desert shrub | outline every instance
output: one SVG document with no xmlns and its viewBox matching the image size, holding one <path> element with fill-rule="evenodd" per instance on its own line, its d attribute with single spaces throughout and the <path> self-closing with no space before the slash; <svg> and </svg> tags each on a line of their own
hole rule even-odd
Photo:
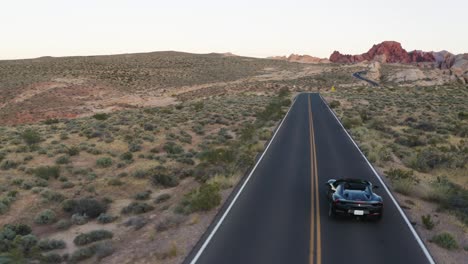
<svg viewBox="0 0 468 264">
<path fill-rule="evenodd" d="M 154 208 L 154 207 L 146 203 L 142 202 L 132 202 L 127 206 L 123 208 L 121 212 L 124 214 L 131 214 L 129 213 L 136 214 L 140 214 L 148 212 L 153 210 Z"/>
<path fill-rule="evenodd" d="M 162 203 L 170 199 L 171 197 L 171 195 L 167 193 L 163 194 L 162 194 L 156 197 L 154 201 L 157 204 Z"/>
<path fill-rule="evenodd" d="M 75 225 L 83 225 L 87 223 L 89 218 L 87 215 L 83 215 L 78 213 L 76 213 L 71 216 L 71 223 Z"/>
<path fill-rule="evenodd" d="M 458 249 L 458 244 L 452 234 L 445 232 L 440 234 L 434 235 L 430 241 L 436 244 L 441 247 L 449 250 Z"/>
<path fill-rule="evenodd" d="M 98 260 L 100 260 L 108 256 L 112 255 L 115 251 L 114 247 L 113 247 L 112 243 L 106 241 L 104 242 L 97 243 L 94 247 L 95 249 L 95 254 Z"/>
<path fill-rule="evenodd" d="M 134 195 L 134 199 L 139 200 L 146 200 L 150 198 L 151 192 L 152 191 L 148 190 L 146 191 L 140 192 Z"/>
<path fill-rule="evenodd" d="M 141 179 L 146 177 L 148 175 L 148 171 L 141 169 L 139 169 L 134 172 L 133 173 L 133 177 Z"/>
<path fill-rule="evenodd" d="M 65 200 L 62 204 L 62 209 L 67 212 L 74 214 L 78 214 L 85 215 L 91 218 L 97 218 L 101 213 L 105 213 L 107 210 L 107 204 L 104 203 L 93 198 L 82 198 L 77 200 L 71 199 Z"/>
<path fill-rule="evenodd" d="M 432 220 L 430 214 L 426 215 L 421 215 L 421 219 L 423 224 L 426 229 L 431 230 L 434 228 L 435 224 Z"/>
<path fill-rule="evenodd" d="M 184 152 L 183 148 L 172 141 L 167 141 L 163 147 L 163 149 L 169 154 L 179 154 Z"/>
<path fill-rule="evenodd" d="M 240 133 L 240 139 L 243 141 L 248 141 L 252 140 L 255 134 L 256 130 L 254 125 L 252 124 L 248 124 L 244 126 Z"/>
<path fill-rule="evenodd" d="M 148 222 L 149 221 L 145 218 L 140 216 L 135 216 L 137 217 L 132 217 L 128 219 L 128 220 L 124 222 L 124 225 L 128 227 L 131 226 L 135 229 L 133 230 L 138 230 L 145 226 Z"/>
<path fill-rule="evenodd" d="M 66 181 L 68 182 L 64 182 L 61 186 L 62 189 L 69 189 L 74 187 L 75 185 L 74 183 L 70 182 Z"/>
<path fill-rule="evenodd" d="M 83 260 L 88 259 L 94 256 L 96 252 L 96 248 L 95 245 L 93 245 L 88 247 L 82 248 L 80 248 L 73 252 L 71 256 L 70 257 L 70 262 L 73 263 L 78 262 Z"/>
<path fill-rule="evenodd" d="M 56 220 L 56 216 L 55 212 L 49 209 L 46 209 L 36 215 L 34 219 L 34 222 L 37 224 L 43 225 L 50 224 L 54 223 Z"/>
<path fill-rule="evenodd" d="M 113 186 L 120 186 L 124 184 L 124 182 L 119 179 L 115 178 L 113 179 L 112 179 L 108 181 L 108 185 Z"/>
<path fill-rule="evenodd" d="M 45 180 L 50 180 L 48 179 L 53 178 L 57 179 L 60 175 L 60 168 L 57 166 L 42 166 L 34 169 L 34 175 Z"/>
<path fill-rule="evenodd" d="M 341 104 L 339 101 L 335 100 L 334 100 L 332 101 L 331 101 L 329 105 L 330 107 L 330 108 L 334 109 L 342 105 Z"/>
<path fill-rule="evenodd" d="M 31 234 L 27 234 L 29 235 L 20 236 L 22 235 L 17 235 L 13 240 L 13 247 L 17 249 L 20 253 L 26 256 L 30 255 L 34 250 L 37 243 L 37 237 Z"/>
<path fill-rule="evenodd" d="M 236 158 L 236 154 L 233 150 L 222 148 L 218 148 L 216 149 L 212 149 L 204 151 L 199 154 L 199 158 L 203 161 L 214 165 L 225 165 L 234 162 Z"/>
<path fill-rule="evenodd" d="M 202 124 L 196 124 L 192 126 L 192 130 L 197 134 L 199 135 L 203 135 L 204 133 L 204 128 Z"/>
<path fill-rule="evenodd" d="M 98 222 L 103 224 L 110 223 L 116 220 L 117 218 L 118 217 L 114 216 L 104 213 L 100 214 L 97 218 L 97 220 Z"/>
<path fill-rule="evenodd" d="M 458 115 L 457 115 L 460 120 L 467 120 L 468 118 L 468 112 L 459 112 Z"/>
<path fill-rule="evenodd" d="M 182 215 L 178 214 L 171 214 L 162 219 L 156 226 L 156 230 L 159 232 L 165 231 L 172 228 L 176 228 L 186 221 L 186 217 Z"/>
<path fill-rule="evenodd" d="M 80 151 L 81 150 L 77 147 L 75 146 L 71 146 L 73 147 L 68 148 L 67 152 L 69 156 L 74 156 L 79 155 Z"/>
<path fill-rule="evenodd" d="M 174 187 L 178 185 L 179 183 L 179 178 L 174 175 L 169 175 L 169 171 L 165 168 L 161 166 L 158 166 L 150 171 L 151 179 L 153 184 L 156 185 L 160 185 L 164 187 Z"/>
<path fill-rule="evenodd" d="M 56 253 L 47 253 L 49 254 L 45 254 L 40 257 L 40 262 L 46 264 L 55 264 L 62 263 L 64 260 L 60 254 Z"/>
<path fill-rule="evenodd" d="M 38 246 L 40 250 L 44 251 L 48 251 L 58 249 L 62 249 L 66 247 L 66 243 L 62 240 L 49 239 L 46 239 L 39 241 Z"/>
<path fill-rule="evenodd" d="M 58 221 L 55 225 L 55 227 L 59 230 L 65 230 L 71 227 L 72 223 L 70 220 L 64 219 L 62 219 Z"/>
<path fill-rule="evenodd" d="M 130 152 L 126 152 L 120 155 L 120 157 L 121 160 L 126 160 L 128 161 L 133 160 L 133 154 Z"/>
<path fill-rule="evenodd" d="M 18 166 L 18 162 L 11 160 L 4 160 L 0 165 L 0 169 L 5 170 L 14 169 Z"/>
<path fill-rule="evenodd" d="M 95 230 L 87 233 L 83 233 L 75 237 L 74 241 L 73 239 L 74 244 L 80 246 L 84 245 L 98 241 L 106 239 L 109 239 L 113 237 L 113 233 L 111 231 L 105 230 Z"/>
<path fill-rule="evenodd" d="M 107 157 L 102 157 L 104 158 L 100 158 L 96 160 L 96 164 L 98 167 L 105 168 L 112 166 L 113 162 L 111 158 Z"/>
<path fill-rule="evenodd" d="M 430 201 L 438 203 L 442 209 L 447 209 L 452 211 L 463 223 L 468 224 L 468 190 L 467 190 L 459 185 L 449 181 L 446 177 L 438 177 L 436 182 L 432 183 L 432 189 L 427 195 L 426 199 Z"/>
<path fill-rule="evenodd" d="M 94 118 L 97 120 L 105 120 L 109 118 L 110 116 L 108 114 L 104 113 L 96 113 L 98 114 L 94 114 L 93 117 Z"/>
<path fill-rule="evenodd" d="M 410 147 L 424 146 L 428 144 L 426 137 L 417 135 L 398 135 L 395 140 L 395 143 L 405 146 Z"/>
<path fill-rule="evenodd" d="M 48 125 L 55 124 L 59 123 L 59 120 L 55 118 L 48 118 L 50 119 L 46 119 L 44 122 L 44 124 Z"/>
<path fill-rule="evenodd" d="M 66 197 L 62 194 L 61 193 L 46 189 L 41 192 L 41 196 L 47 200 L 53 202 L 62 202 L 65 198 Z"/>
<path fill-rule="evenodd" d="M 201 185 L 198 189 L 194 190 L 187 194 L 185 196 L 178 208 L 176 210 L 182 213 L 190 213 L 198 211 L 208 211 L 214 208 L 220 204 L 221 200 L 220 190 L 218 185 L 214 184 L 210 184 L 204 183 L 206 184 Z"/>
<path fill-rule="evenodd" d="M 134 142 L 133 142 L 131 143 L 130 143 L 128 148 L 129 152 L 137 152 L 141 150 L 142 149 L 141 145 Z"/>
<path fill-rule="evenodd" d="M 152 124 L 146 123 L 143 125 L 143 129 L 146 131 L 153 131 L 155 128 L 156 127 Z"/>
<path fill-rule="evenodd" d="M 412 181 L 416 181 L 418 180 L 414 177 L 414 173 L 412 170 L 408 170 L 396 169 L 393 168 L 385 172 L 388 177 L 392 180 L 404 179 L 408 179 Z"/>
<path fill-rule="evenodd" d="M 33 145 L 39 143 L 41 140 L 41 136 L 38 131 L 31 129 L 27 129 L 21 134 L 21 138 L 23 139 L 25 143 L 29 145 Z"/>
<path fill-rule="evenodd" d="M 200 101 L 193 103 L 193 107 L 196 112 L 197 110 L 197 112 L 202 110 L 204 107 L 204 103 L 203 101 Z"/>
<path fill-rule="evenodd" d="M 419 151 L 411 165 L 415 169 L 421 171 L 426 172 L 431 169 L 438 168 L 442 167 L 450 162 L 450 158 L 444 153 L 438 149 L 433 147 L 427 147 L 429 148 L 424 148 Z"/>
<path fill-rule="evenodd" d="M 262 122 L 271 121 L 269 120 L 275 121 L 281 118 L 283 114 L 282 106 L 281 101 L 275 98 L 261 111 L 257 112 L 256 115 L 257 119 Z"/>
<path fill-rule="evenodd" d="M 347 129 L 349 129 L 363 125 L 362 124 L 362 120 L 360 116 L 356 116 L 358 117 L 349 118 L 347 117 L 343 118 L 342 122 L 343 126 Z"/>
</svg>

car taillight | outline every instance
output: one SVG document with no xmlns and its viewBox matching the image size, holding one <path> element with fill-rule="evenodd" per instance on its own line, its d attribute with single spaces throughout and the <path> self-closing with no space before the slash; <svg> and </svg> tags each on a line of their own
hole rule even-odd
<svg viewBox="0 0 468 264">
<path fill-rule="evenodd" d="M 341 203 L 340 202 L 340 200 L 338 199 L 336 199 L 332 202 L 335 204 Z"/>
</svg>

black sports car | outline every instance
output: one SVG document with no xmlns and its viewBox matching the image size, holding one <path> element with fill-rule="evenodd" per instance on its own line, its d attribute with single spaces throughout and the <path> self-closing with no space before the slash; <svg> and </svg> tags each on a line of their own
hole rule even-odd
<svg viewBox="0 0 468 264">
<path fill-rule="evenodd" d="M 338 215 L 348 215 L 362 217 L 374 217 L 378 220 L 381 219 L 383 212 L 383 199 L 372 191 L 379 186 L 373 186 L 369 181 L 358 179 L 338 179 L 340 180 L 331 179 L 326 184 L 328 187 L 327 192 L 327 196 L 330 202 L 329 215 L 331 217 Z"/>
</svg>

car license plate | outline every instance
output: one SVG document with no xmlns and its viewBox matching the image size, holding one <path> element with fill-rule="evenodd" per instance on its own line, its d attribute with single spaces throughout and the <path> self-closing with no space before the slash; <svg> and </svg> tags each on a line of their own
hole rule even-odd
<svg viewBox="0 0 468 264">
<path fill-rule="evenodd" d="M 362 210 L 354 210 L 353 214 L 354 212 L 354 215 L 364 215 L 364 211 Z"/>
</svg>

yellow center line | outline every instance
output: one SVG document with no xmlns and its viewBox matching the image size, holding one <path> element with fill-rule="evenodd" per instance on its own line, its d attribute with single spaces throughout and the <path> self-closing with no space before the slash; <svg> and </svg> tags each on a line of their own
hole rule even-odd
<svg viewBox="0 0 468 264">
<path fill-rule="evenodd" d="M 314 203 L 314 196 L 312 193 L 314 189 L 314 176 L 313 178 L 314 170 L 314 166 L 312 161 L 311 164 L 311 223 L 310 228 L 311 232 L 310 239 L 310 246 L 309 263 L 312 264 L 314 263 L 314 257 L 315 253 L 314 250 L 315 250 L 314 243 L 315 236 L 314 235 L 314 209 L 313 211 Z M 311 131 L 312 133 L 312 128 L 311 123 L 312 125 L 311 112 L 311 107 L 310 96 L 308 96 L 308 109 L 309 115 L 308 113 L 309 121 L 310 143 L 310 150 L 311 160 L 313 156 L 313 141 Z"/>
<path fill-rule="evenodd" d="M 319 186 L 318 177 L 316 147 L 315 140 L 315 136 L 313 122 L 313 115 L 311 110 L 310 108 L 309 114 L 310 112 L 311 127 L 311 131 L 313 146 L 314 158 L 313 163 L 314 163 L 315 188 L 315 192 L 316 200 L 315 198 L 316 205 L 315 203 L 316 214 L 317 236 L 317 264 L 321 264 L 321 233 L 320 216 L 319 195 Z M 310 104 L 310 95 L 309 98 L 309 107 L 311 107 Z"/>
</svg>

